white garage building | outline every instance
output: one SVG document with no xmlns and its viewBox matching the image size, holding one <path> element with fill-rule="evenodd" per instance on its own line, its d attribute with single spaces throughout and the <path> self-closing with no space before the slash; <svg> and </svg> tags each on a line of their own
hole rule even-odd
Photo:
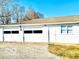
<svg viewBox="0 0 79 59">
<path fill-rule="evenodd" d="M 43 19 L 37 19 L 28 21 L 24 21 L 20 23 L 22 24 L 14 24 L 4 25 L 0 25 L 0 41 L 2 41 L 3 43 L 3 41 L 18 42 L 50 42 L 54 43 L 52 42 L 63 43 L 73 43 L 78 44 L 79 42 L 79 16 L 68 16 L 64 17 L 54 17 Z"/>
</svg>

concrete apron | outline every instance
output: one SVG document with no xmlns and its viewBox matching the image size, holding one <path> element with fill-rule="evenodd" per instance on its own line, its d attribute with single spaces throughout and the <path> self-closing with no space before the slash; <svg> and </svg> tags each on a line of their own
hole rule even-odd
<svg viewBox="0 0 79 59">
<path fill-rule="evenodd" d="M 29 44 L 25 43 L 19 43 L 21 44 L 15 43 L 0 43 L 0 59 L 59 59 L 61 58 L 53 54 L 51 54 L 48 50 L 48 44 L 42 44 L 44 45 L 40 44 L 31 44 L 27 43 Z"/>
</svg>

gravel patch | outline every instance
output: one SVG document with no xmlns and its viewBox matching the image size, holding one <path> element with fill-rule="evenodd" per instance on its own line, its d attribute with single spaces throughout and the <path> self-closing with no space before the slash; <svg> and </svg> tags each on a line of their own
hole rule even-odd
<svg viewBox="0 0 79 59">
<path fill-rule="evenodd" d="M 59 59 L 61 58 L 53 54 L 49 53 L 48 49 L 48 45 L 47 44 L 41 45 L 43 44 L 39 45 L 41 44 L 32 44 L 28 43 L 30 44 L 25 43 L 23 44 L 24 43 L 20 44 L 16 43 L 17 44 L 13 43 L 5 43 L 1 45 L 0 43 L 1 48 L 0 46 L 0 59 Z"/>
</svg>

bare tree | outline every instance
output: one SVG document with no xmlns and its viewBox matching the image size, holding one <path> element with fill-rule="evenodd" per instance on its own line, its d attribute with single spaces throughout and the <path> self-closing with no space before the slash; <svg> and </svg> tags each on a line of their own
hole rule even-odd
<svg viewBox="0 0 79 59">
<path fill-rule="evenodd" d="M 16 23 L 19 23 L 23 20 L 30 20 L 34 19 L 43 18 L 44 17 L 43 14 L 39 13 L 41 12 L 37 12 L 31 7 L 29 7 L 25 15 L 25 8 L 22 6 L 21 6 L 18 4 L 17 3 L 12 5 L 13 6 L 10 6 L 12 2 L 10 2 L 14 0 L 0 0 L 0 24 L 7 24 L 11 23 L 11 20 L 16 20 Z"/>
<path fill-rule="evenodd" d="M 29 7 L 26 13 L 25 19 L 23 20 L 30 20 L 34 19 L 43 18 L 44 17 L 43 14 L 39 13 L 41 12 L 36 12 L 35 9 L 34 11 L 32 7 Z"/>
<path fill-rule="evenodd" d="M 38 12 L 37 13 L 38 18 L 44 18 L 44 15 L 42 13 Z"/>
<path fill-rule="evenodd" d="M 0 22 L 3 22 L 1 24 L 8 24 L 10 22 L 8 21 L 11 20 L 6 18 L 10 18 L 10 13 L 8 8 L 7 7 L 11 0 L 0 0 Z M 8 22 L 8 23 L 7 23 L 7 22 Z"/>
<path fill-rule="evenodd" d="M 13 0 L 0 0 L 0 23 L 3 24 L 7 24 L 11 23 L 11 20 L 15 20 L 13 18 L 13 16 L 18 23 L 23 17 L 24 15 L 24 7 L 23 7 L 18 4 L 13 3 L 11 3 L 15 1 Z"/>
<path fill-rule="evenodd" d="M 19 21 L 21 24 L 21 20 L 22 22 L 25 15 L 25 7 L 21 6 L 20 7 L 20 11 L 19 9 L 20 17 Z"/>
<path fill-rule="evenodd" d="M 13 12 L 14 16 L 13 14 L 14 18 L 15 16 L 16 22 L 20 22 L 21 19 L 22 21 L 24 14 L 25 10 L 26 9 L 18 4 L 14 4 L 16 5 L 13 5 Z"/>
</svg>

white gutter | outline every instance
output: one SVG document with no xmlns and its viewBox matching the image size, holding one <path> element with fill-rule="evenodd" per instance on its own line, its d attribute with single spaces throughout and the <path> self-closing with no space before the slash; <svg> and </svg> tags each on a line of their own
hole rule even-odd
<svg viewBox="0 0 79 59">
<path fill-rule="evenodd" d="M 40 25 L 38 26 L 47 25 L 52 25 L 65 24 L 74 24 L 79 23 L 79 21 L 74 21 L 76 22 L 59 22 L 55 23 L 57 22 L 53 23 L 44 23 L 36 24 L 38 23 L 32 24 L 16 24 L 4 25 L 0 25 L 1 26 L 3 27 L 8 26 L 31 26 Z"/>
</svg>

